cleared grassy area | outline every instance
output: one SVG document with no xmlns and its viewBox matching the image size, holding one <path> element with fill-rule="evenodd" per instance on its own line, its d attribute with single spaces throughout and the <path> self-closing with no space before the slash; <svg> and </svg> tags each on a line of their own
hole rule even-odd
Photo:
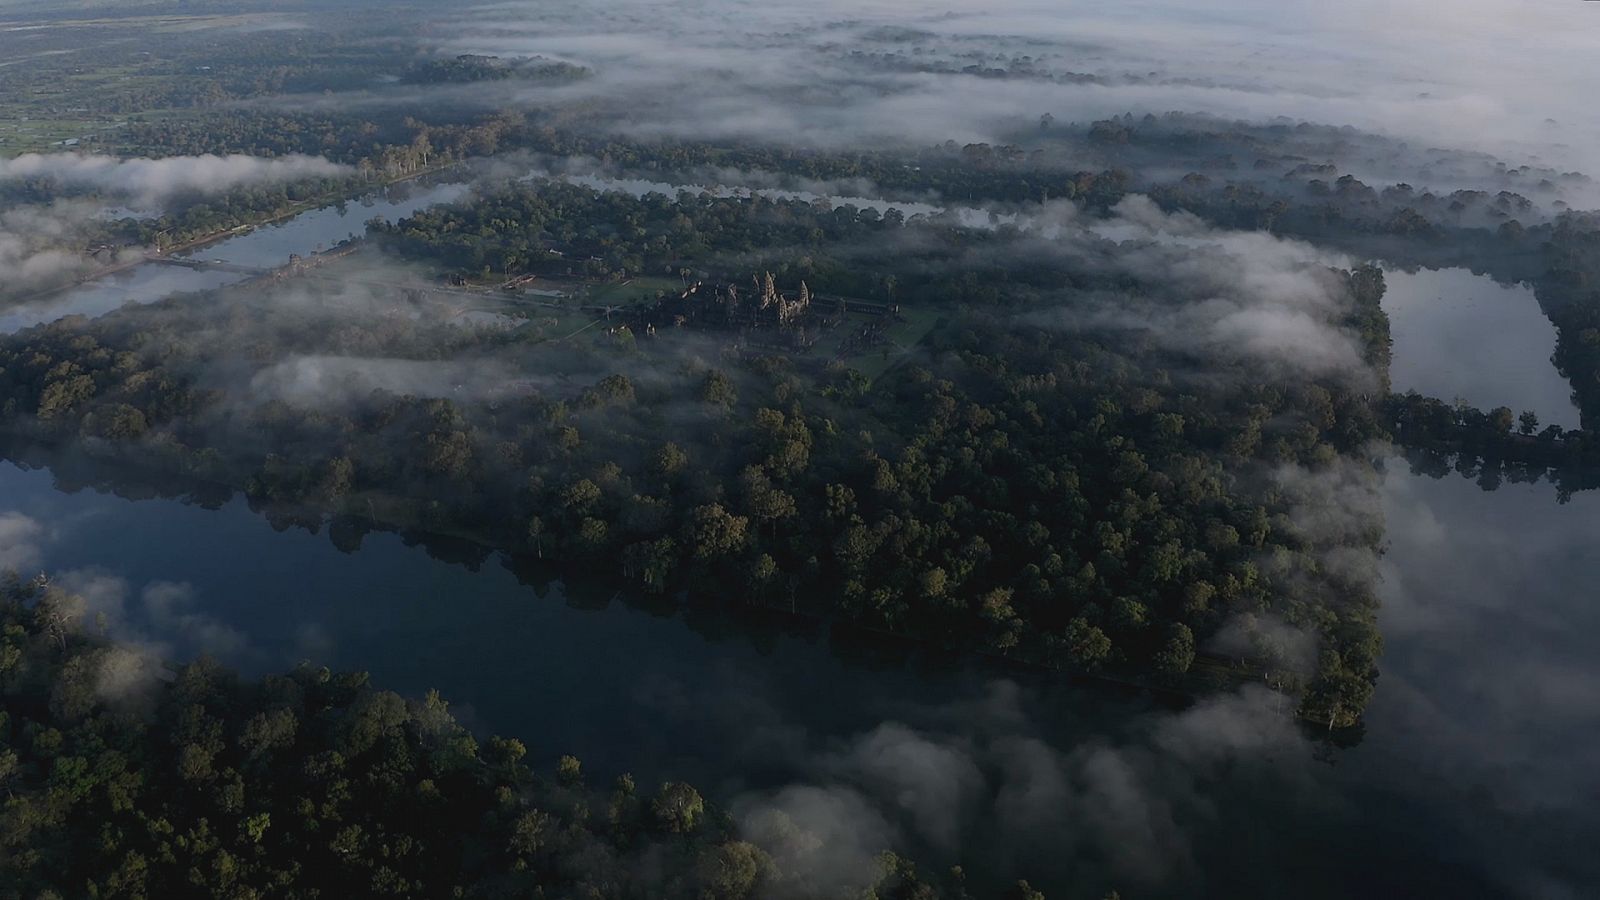
<svg viewBox="0 0 1600 900">
<path fill-rule="evenodd" d="M 241 10 L 216 14 L 191 14 L 169 1 L 137 9 L 109 2 L 8 4 L 0 0 L 0 156 L 64 149 L 59 142 L 77 139 L 83 148 L 136 152 L 142 148 L 124 146 L 118 125 L 129 118 L 195 114 L 272 90 L 283 79 L 329 79 L 341 87 L 367 83 L 367 77 L 389 65 L 388 57 L 363 41 L 368 35 L 392 33 L 384 21 L 369 21 L 346 10 L 318 12 L 308 8 L 282 11 Z M 347 42 L 328 36 L 335 31 L 352 36 Z M 305 27 L 313 18 L 328 29 Z"/>
<path fill-rule="evenodd" d="M 897 351 L 902 353 L 911 350 L 923 340 L 943 316 L 943 312 L 936 309 L 902 307 L 900 315 L 901 319 L 888 329 L 887 336 L 896 346 Z"/>
<path fill-rule="evenodd" d="M 131 20 L 115 24 L 95 21 L 59 21 L 0 34 L 0 156 L 12 157 L 26 153 L 112 148 L 118 132 L 131 115 L 107 102 L 115 99 L 159 95 L 161 87 L 178 77 L 159 55 L 140 48 L 161 46 L 150 21 Z"/>
<path fill-rule="evenodd" d="M 642 276 L 618 283 L 594 284 L 585 289 L 580 296 L 583 303 L 599 305 L 622 305 L 642 300 L 653 299 L 658 291 L 680 292 L 684 289 L 681 280 L 674 278 Z"/>
<path fill-rule="evenodd" d="M 870 380 L 874 380 L 909 357 L 915 349 L 937 324 L 943 313 L 933 309 L 914 309 L 902 307 L 901 318 L 887 329 L 886 333 L 889 343 L 845 359 L 846 364 L 859 371 Z"/>
<path fill-rule="evenodd" d="M 42 153 L 77 148 L 66 148 L 62 142 L 74 139 L 81 140 L 96 130 L 97 124 L 80 120 L 64 119 L 25 119 L 19 116 L 9 116 L 0 107 L 0 156 L 9 158 L 28 153 Z"/>
<path fill-rule="evenodd" d="M 126 38 L 129 32 L 145 30 L 155 33 L 173 33 L 212 29 L 266 26 L 289 18 L 286 14 L 278 12 L 247 12 L 214 14 L 132 13 L 122 4 L 124 15 L 94 17 L 93 12 L 111 5 L 103 2 L 73 4 L 51 0 L 47 3 L 11 6 L 0 4 L 0 26 L 16 32 L 32 32 L 73 30 L 112 30 L 119 37 Z M 73 18 L 72 7 L 84 10 L 84 15 Z M 152 7 L 164 4 L 152 3 Z"/>
</svg>

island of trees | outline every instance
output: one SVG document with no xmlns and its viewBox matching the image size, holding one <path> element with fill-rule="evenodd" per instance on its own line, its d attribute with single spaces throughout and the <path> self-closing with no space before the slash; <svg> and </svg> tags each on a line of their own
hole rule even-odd
<svg viewBox="0 0 1600 900">
<path fill-rule="evenodd" d="M 25 583 L 9 572 L 0 585 L 0 880 L 0 898 L 355 898 L 728 898 L 832 896 L 829 873 L 781 869 L 763 849 L 736 837 L 730 817 L 681 781 L 646 789 L 624 774 L 606 788 L 588 784 L 579 760 L 564 756 L 552 772 L 531 772 L 522 741 L 495 737 L 481 741 L 456 722 L 437 692 L 412 701 L 370 685 L 365 673 L 302 667 L 251 682 L 205 659 L 173 667 L 96 636 L 82 601 L 39 578 Z M 863 896 L 900 900 L 968 897 L 959 869 L 935 881 L 924 880 L 910 862 L 885 852 L 875 883 L 856 886 Z M 1009 896 L 1042 899 L 1023 882 Z"/>
<path fill-rule="evenodd" d="M 1014 234 L 795 201 L 615 193 L 541 182 L 374 229 L 381 244 L 452 271 L 623 273 L 707 269 L 707 284 L 750 282 L 755 319 L 654 314 L 647 333 L 612 321 L 570 340 L 564 321 L 485 332 L 334 304 L 276 312 L 296 284 L 249 304 L 221 295 L 179 298 L 90 321 L 68 319 L 0 341 L 0 405 L 7 429 L 47 440 L 88 440 L 95 451 L 232 485 L 266 504 L 373 518 L 459 536 L 578 572 L 611 569 L 637 590 L 825 615 L 1025 662 L 1179 686 L 1188 691 L 1262 676 L 1300 696 L 1303 716 L 1329 727 L 1354 724 L 1372 691 L 1379 649 L 1372 584 L 1338 575 L 1320 560 L 1337 547 L 1294 528 L 1296 496 L 1271 486 L 1275 467 L 1366 466 L 1363 447 L 1384 432 L 1375 401 L 1347 380 L 1291 377 L 1264 384 L 1249 366 L 1175 350 L 1138 328 L 1041 329 L 1020 311 L 1101 290 L 1142 295 L 1124 276 L 1086 274 L 1064 259 L 1007 260 Z M 211 377 L 240 344 L 264 367 L 320 356 L 462 361 L 511 375 L 493 390 L 414 396 L 379 393 L 314 405 L 257 399 Z M 801 295 L 861 297 L 922 315 L 928 327 L 916 350 L 886 367 L 879 356 L 753 340 L 769 287 L 771 327 L 812 328 L 816 318 L 791 314 Z M 1381 275 L 1367 269 L 1323 273 L 1379 373 L 1388 362 Z M 1203 652 L 1221 628 L 1263 616 L 1281 618 L 1317 636 L 1315 660 L 1263 642 L 1228 659 Z M 863 266 L 846 248 L 900 239 L 916 230 L 921 255 Z M 1192 388 L 1176 372 L 1208 368 L 1222 387 Z M 1382 530 L 1377 526 L 1339 539 L 1375 549 Z M 726 305 L 726 292 L 709 289 L 694 303 Z"/>
<path fill-rule="evenodd" d="M 854 206 L 697 192 L 632 194 L 548 180 L 497 182 L 474 199 L 372 226 L 356 257 L 414 266 L 403 289 L 341 271 L 170 298 L 91 321 L 74 317 L 0 338 L 0 434 L 200 485 L 211 503 L 242 493 L 277 525 L 302 525 L 354 550 L 371 529 L 399 529 L 591 587 L 690 605 L 751 605 L 958 648 L 988 658 L 1189 695 L 1255 680 L 1285 691 L 1319 732 L 1355 726 L 1374 691 L 1381 649 L 1371 560 L 1383 547 L 1382 521 L 1354 515 L 1334 529 L 1309 527 L 1328 507 L 1298 482 L 1369 483 L 1375 442 L 1396 441 L 1419 472 L 1466 475 L 1485 487 L 1551 477 L 1563 497 L 1600 484 L 1600 222 L 1559 200 L 1582 175 L 1502 165 L 1461 191 L 1369 184 L 1327 160 L 1358 146 L 1373 161 L 1398 151 L 1378 139 L 1304 124 L 1255 125 L 1175 114 L 1068 123 L 1047 114 L 997 141 L 888 151 L 625 137 L 603 102 L 496 109 L 492 103 L 241 104 L 283 93 L 492 90 L 577 83 L 594 73 L 555 59 L 438 54 L 354 12 L 327 9 L 320 28 L 105 45 L 105 78 L 47 51 L 10 70 L 15 118 L 74 110 L 107 124 L 83 145 L 128 155 L 311 154 L 348 166 L 341 175 L 172 198 L 157 217 L 101 215 L 34 238 L 96 270 L 129 253 L 169 250 L 403 180 L 512 159 L 522 172 L 554 160 L 583 160 L 601 172 L 690 185 L 727 170 L 793 185 L 868 184 L 880 196 L 996 210 L 988 225 Z M 686 784 L 591 786 L 575 758 L 536 774 L 520 741 L 469 734 L 437 695 L 408 699 L 314 666 L 249 682 L 206 660 L 168 666 L 102 640 L 73 596 L 11 574 L 0 588 L 0 900 L 79 897 L 809 897 L 827 893 Z M 1056 203 L 1092 220 L 1136 192 L 1216 226 L 1300 238 L 1400 265 L 1465 266 L 1531 285 L 1560 335 L 1554 362 L 1573 385 L 1584 428 L 1542 427 L 1535 417 L 1389 393 L 1382 274 L 1373 266 L 1317 271 L 1372 379 L 1285 373 L 1175 345 L 1104 309 L 1164 310 L 1154 279 L 1092 265 L 1116 252 L 1109 240 L 1076 259 L 1032 252 L 1002 214 Z M 1025 57 L 942 61 L 892 49 L 847 57 L 858 69 L 1081 84 L 1097 80 Z M 862 897 L 967 897 L 959 871 L 930 877 L 890 853 Z M 98 189 L 33 178 L 0 183 L 0 210 L 37 210 L 62 202 L 115 203 Z M 365 367 L 398 363 L 443 376 L 392 392 L 364 387 Z M 461 328 L 438 299 L 484 305 L 510 320 L 494 328 Z M 607 300 L 529 300 L 519 288 L 547 281 Z M 1483 161 L 1438 158 L 1442 171 Z"/>
</svg>

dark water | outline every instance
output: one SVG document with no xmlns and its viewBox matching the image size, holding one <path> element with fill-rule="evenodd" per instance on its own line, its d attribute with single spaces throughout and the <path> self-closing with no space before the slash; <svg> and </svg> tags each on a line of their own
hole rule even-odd
<svg viewBox="0 0 1600 900">
<path fill-rule="evenodd" d="M 400 184 L 383 193 L 309 211 L 280 222 L 177 256 L 226 262 L 256 268 L 272 268 L 286 264 L 291 254 L 307 255 L 364 233 L 366 222 L 379 217 L 392 221 L 432 205 L 452 201 L 467 193 L 468 185 L 451 183 L 426 187 L 410 184 Z M 214 270 L 194 270 L 174 266 L 146 264 L 85 284 L 41 303 L 0 311 L 0 333 L 8 333 L 73 314 L 99 316 L 128 303 L 148 303 L 178 293 L 208 290 L 245 279 L 248 275 Z"/>
<path fill-rule="evenodd" d="M 1600 695 L 1600 595 L 1593 584 L 1600 571 L 1600 495 L 1585 492 L 1558 506 L 1550 484 L 1506 484 L 1488 493 L 1454 474 L 1439 480 L 1411 475 L 1396 461 L 1383 489 L 1390 551 L 1385 559 L 1382 622 L 1386 647 L 1378 693 L 1367 714 L 1366 740 L 1342 762 L 1348 776 L 1379 786 L 1393 798 L 1395 818 L 1459 835 L 1436 852 L 1495 879 L 1482 887 L 1531 897 L 1600 896 L 1600 863 L 1592 853 L 1600 822 Z"/>
<path fill-rule="evenodd" d="M 180 659 L 207 650 L 250 672 L 279 669 L 301 659 L 372 672 L 375 683 L 412 695 L 437 687 L 472 727 L 523 738 L 541 765 L 572 752 L 598 782 L 630 769 L 645 783 L 685 777 L 735 813 L 778 808 L 826 838 L 812 865 L 843 873 L 883 846 L 901 847 L 938 866 L 961 860 L 981 883 L 1025 874 L 1057 897 L 1104 892 L 1190 896 L 1593 896 L 1600 870 L 1586 846 L 1599 831 L 1592 799 L 1600 794 L 1600 659 L 1593 651 L 1600 618 L 1590 577 L 1600 568 L 1600 498 L 1582 494 L 1558 507 L 1549 485 L 1508 485 L 1490 494 L 1458 476 L 1434 482 L 1392 464 L 1381 489 L 1391 528 L 1385 587 L 1383 676 L 1360 743 L 1351 749 L 1316 740 L 1276 713 L 1271 695 L 1251 691 L 1176 710 L 1144 697 L 987 669 L 792 622 L 654 610 L 604 596 L 574 599 L 557 584 L 526 585 L 495 556 L 475 567 L 443 561 L 391 534 L 368 534 L 357 552 L 339 551 L 326 533 L 276 529 L 237 498 L 210 510 L 123 484 L 136 501 L 77 487 L 76 477 L 0 464 L 0 563 L 49 568 L 105 612 L 114 633 Z"/>
<path fill-rule="evenodd" d="M 1505 405 L 1515 412 L 1533 410 L 1543 424 L 1574 428 L 1580 424 L 1569 384 L 1549 361 L 1556 344 L 1556 328 L 1542 313 L 1531 287 L 1505 284 L 1459 269 L 1386 270 L 1387 290 L 1382 304 L 1390 318 L 1393 341 L 1392 385 L 1397 392 L 1413 390 L 1451 402 L 1458 398 L 1483 410 Z"/>
<path fill-rule="evenodd" d="M 119 477 L 114 494 L 83 487 L 77 464 L 54 461 L 50 470 L 0 463 L 0 566 L 48 570 L 91 601 L 115 636 L 181 660 L 206 651 L 251 674 L 279 670 L 302 660 L 371 672 L 376 684 L 414 696 L 437 687 L 469 726 L 524 739 L 540 766 L 574 753 L 597 783 L 631 770 L 646 784 L 671 777 L 692 781 L 737 815 L 779 808 L 823 841 L 808 866 L 851 873 L 883 847 L 902 848 L 937 868 L 961 861 L 981 886 L 1024 875 L 1055 897 L 1099 896 L 1114 886 L 1126 896 L 1600 896 L 1600 652 L 1600 496 L 1582 494 L 1559 506 L 1549 485 L 1506 485 L 1491 493 L 1460 477 L 1430 480 L 1392 462 L 1381 486 L 1390 546 L 1384 562 L 1384 671 L 1359 744 L 1336 746 L 1287 720 L 1276 697 L 1252 690 L 1176 710 L 1147 697 L 988 668 L 786 619 L 652 608 L 611 596 L 579 596 L 492 556 L 446 561 L 395 534 L 368 534 L 354 553 L 339 549 L 325 532 L 277 528 L 238 499 L 186 503 Z M 1567 386 L 1547 361 L 1555 336 L 1527 288 L 1501 286 L 1464 270 L 1388 272 L 1396 389 L 1538 412 L 1543 422 L 1576 426 Z M 454 184 L 316 211 L 197 252 L 248 266 L 272 266 L 359 232 L 373 216 L 395 217 L 462 194 Z M 226 283 L 243 276 L 147 265 L 64 296 L 47 308 L 0 315 L 0 331 Z"/>
</svg>

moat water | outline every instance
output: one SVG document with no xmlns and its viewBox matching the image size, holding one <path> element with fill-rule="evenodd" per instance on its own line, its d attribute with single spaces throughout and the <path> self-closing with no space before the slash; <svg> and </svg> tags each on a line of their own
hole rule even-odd
<svg viewBox="0 0 1600 900">
<path fill-rule="evenodd" d="M 597 784 L 628 770 L 644 783 L 683 777 L 735 812 L 775 805 L 826 836 L 844 862 L 888 845 L 940 866 L 960 861 L 980 881 L 1027 876 L 1053 896 L 1100 896 L 1106 887 L 1172 896 L 1577 896 L 1600 881 L 1600 863 L 1580 849 L 1600 825 L 1591 799 L 1600 789 L 1600 657 L 1591 652 L 1600 617 L 1589 583 L 1600 566 L 1600 496 L 1582 494 L 1559 506 L 1549 485 L 1506 485 L 1491 493 L 1460 477 L 1423 478 L 1393 459 L 1380 477 L 1390 549 L 1384 561 L 1383 674 L 1356 746 L 1330 744 L 1280 716 L 1273 696 L 1251 690 L 1177 710 L 1147 697 L 988 668 L 790 620 L 655 607 L 530 579 L 496 554 L 434 550 L 383 532 L 337 548 L 327 532 L 275 526 L 237 498 L 173 497 L 65 460 L 30 469 L 0 463 L 0 562 L 47 569 L 105 613 L 112 633 L 181 660 L 206 651 L 252 674 L 283 669 L 301 660 L 372 673 L 374 683 L 414 697 L 436 687 L 470 727 L 523 738 L 539 765 L 576 754 Z"/>
<path fill-rule="evenodd" d="M 1393 268 L 1385 270 L 1387 289 L 1382 303 L 1390 319 L 1393 342 L 1392 385 L 1398 393 L 1412 390 L 1450 402 L 1460 399 L 1484 411 L 1504 405 L 1517 413 L 1533 411 L 1543 425 L 1578 428 L 1579 414 L 1571 399 L 1571 386 L 1551 361 L 1557 338 L 1555 326 L 1543 315 L 1531 286 L 1507 285 L 1465 269 L 1420 269 L 1409 272 Z"/>
<path fill-rule="evenodd" d="M 238 266 L 267 270 L 288 264 L 291 254 L 306 256 L 365 233 L 366 223 L 376 218 L 393 221 L 434 205 L 459 199 L 469 190 L 465 183 L 446 183 L 426 187 L 404 182 L 376 194 L 319 208 L 186 252 L 174 254 L 174 258 L 223 261 Z M 249 274 L 215 269 L 194 269 L 159 263 L 144 263 L 103 278 L 91 281 L 36 303 L 0 310 L 0 335 L 72 315 L 100 316 L 127 304 L 149 303 L 175 294 L 207 290 L 244 280 Z"/>
<path fill-rule="evenodd" d="M 229 495 L 195 496 L 68 459 L 29 456 L 32 466 L 0 462 L 0 566 L 48 570 L 103 611 L 113 635 L 178 660 L 208 652 L 251 674 L 280 670 L 301 661 L 372 672 L 374 683 L 413 697 L 437 688 L 473 729 L 523 738 L 540 766 L 576 754 L 596 784 L 629 770 L 644 783 L 681 777 L 734 813 L 777 806 L 824 838 L 825 864 L 847 869 L 890 846 L 937 868 L 960 862 L 982 886 L 1026 876 L 1053 897 L 1148 896 L 1592 896 L 1600 887 L 1600 859 L 1585 851 L 1600 827 L 1600 665 L 1600 609 L 1590 585 L 1600 566 L 1600 495 L 1581 493 L 1560 506 L 1551 485 L 1507 484 L 1490 493 L 1458 475 L 1429 479 L 1390 459 L 1376 486 L 1386 512 L 1382 675 L 1359 741 L 1331 742 L 1282 717 L 1280 700 L 1260 690 L 1222 696 L 1179 710 L 1144 696 L 991 668 L 788 619 L 650 605 L 545 581 L 497 555 L 372 532 L 353 544 L 278 523 Z M 1544 424 L 1577 425 L 1567 386 L 1548 361 L 1555 335 L 1528 288 L 1502 286 L 1464 270 L 1387 272 L 1396 389 L 1537 413 Z M 371 217 L 395 218 L 464 193 L 465 185 L 442 185 L 323 209 L 196 251 L 195 256 L 266 268 L 357 234 Z M 0 315 L 0 331 L 225 284 L 243 275 L 146 265 L 62 295 L 49 306 Z"/>
</svg>

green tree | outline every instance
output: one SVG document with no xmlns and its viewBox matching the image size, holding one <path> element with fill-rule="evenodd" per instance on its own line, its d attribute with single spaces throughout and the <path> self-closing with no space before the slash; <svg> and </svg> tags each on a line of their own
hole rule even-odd
<svg viewBox="0 0 1600 900">
<path fill-rule="evenodd" d="M 1195 658 L 1195 642 L 1192 630 L 1184 623 L 1174 623 L 1168 627 L 1168 638 L 1153 660 L 1157 671 L 1166 675 L 1175 676 L 1186 673 L 1192 665 Z"/>
<path fill-rule="evenodd" d="M 708 504 L 695 507 L 685 528 L 685 541 L 696 559 L 706 560 L 719 558 L 739 551 L 745 546 L 748 521 L 746 517 L 733 515 L 719 504 Z"/>
<path fill-rule="evenodd" d="M 670 782 L 663 785 L 652 804 L 652 811 L 659 825 L 672 833 L 685 833 L 693 831 L 698 827 L 704 814 L 704 802 L 700 794 L 690 785 L 680 782 Z"/>
</svg>

